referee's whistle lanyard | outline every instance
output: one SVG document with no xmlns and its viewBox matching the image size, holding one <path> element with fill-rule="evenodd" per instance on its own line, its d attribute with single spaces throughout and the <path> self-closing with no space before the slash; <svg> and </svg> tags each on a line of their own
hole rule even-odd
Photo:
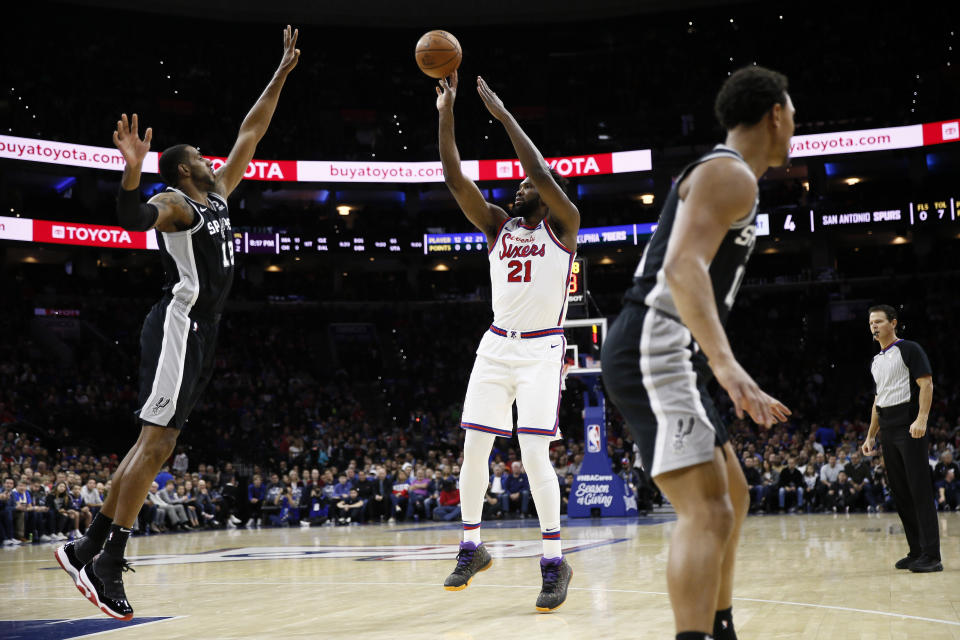
<svg viewBox="0 0 960 640">
<path fill-rule="evenodd" d="M 888 350 L 895 346 L 904 340 L 905 339 L 899 338 L 892 343 L 886 347 L 881 349 L 881 354 L 885 354 Z"/>
</svg>

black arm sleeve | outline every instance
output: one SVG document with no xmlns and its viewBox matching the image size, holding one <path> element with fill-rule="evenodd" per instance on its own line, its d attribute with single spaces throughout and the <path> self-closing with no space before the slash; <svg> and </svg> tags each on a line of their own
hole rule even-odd
<svg viewBox="0 0 960 640">
<path fill-rule="evenodd" d="M 932 369 L 928 357 L 920 345 L 912 341 L 905 341 L 900 345 L 901 357 L 903 358 L 904 364 L 908 367 L 911 381 L 915 381 L 919 378 L 932 375 Z"/>
<path fill-rule="evenodd" d="M 117 198 L 117 213 L 120 226 L 126 230 L 133 231 L 145 231 L 153 227 L 159 217 L 159 210 L 155 205 L 141 202 L 138 188 L 128 191 L 120 187 Z"/>
</svg>

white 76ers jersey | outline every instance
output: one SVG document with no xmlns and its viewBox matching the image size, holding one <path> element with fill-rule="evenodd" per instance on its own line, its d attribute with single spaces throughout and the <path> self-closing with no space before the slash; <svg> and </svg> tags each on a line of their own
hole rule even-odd
<svg viewBox="0 0 960 640">
<path fill-rule="evenodd" d="M 545 221 L 532 228 L 524 227 L 522 217 L 508 219 L 501 227 L 494 246 L 490 248 L 489 255 L 494 325 L 505 330 L 532 331 L 562 326 L 566 311 L 570 274 L 575 254 L 561 244 Z"/>
</svg>

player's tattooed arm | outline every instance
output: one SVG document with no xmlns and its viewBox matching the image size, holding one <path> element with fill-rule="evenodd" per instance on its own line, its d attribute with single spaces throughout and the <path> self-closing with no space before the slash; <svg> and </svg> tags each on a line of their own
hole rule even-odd
<svg viewBox="0 0 960 640">
<path fill-rule="evenodd" d="M 478 76 L 477 81 L 477 91 L 491 115 L 501 122 L 507 131 L 524 171 L 536 187 L 540 197 L 550 210 L 551 218 L 561 239 L 569 249 L 575 248 L 577 234 L 580 224 L 580 215 L 578 210 L 554 179 L 544 158 L 532 141 L 522 129 L 496 93 L 492 91 L 483 78 Z"/>
<path fill-rule="evenodd" d="M 153 227 L 162 232 L 175 232 L 184 230 L 192 226 L 195 221 L 195 213 L 192 208 L 180 194 L 171 192 L 163 192 L 152 197 L 148 203 L 157 207 L 158 215 L 156 222 Z"/>
<path fill-rule="evenodd" d="M 458 83 L 458 75 L 456 71 L 450 76 L 441 80 L 436 88 L 439 117 L 439 148 L 445 182 L 465 215 L 472 224 L 486 235 L 489 247 L 495 242 L 497 233 L 508 216 L 502 208 L 486 201 L 478 187 L 462 172 L 459 152 L 456 145 L 453 109 Z"/>
<path fill-rule="evenodd" d="M 287 76 L 297 64 L 301 52 L 296 47 L 299 31 L 288 25 L 284 31 L 284 53 L 280 64 L 271 80 L 257 101 L 245 117 L 234 145 L 223 167 L 218 171 L 214 190 L 224 197 L 228 197 L 240 182 L 254 154 L 257 145 L 266 133 L 273 116 L 279 97 Z"/>
</svg>

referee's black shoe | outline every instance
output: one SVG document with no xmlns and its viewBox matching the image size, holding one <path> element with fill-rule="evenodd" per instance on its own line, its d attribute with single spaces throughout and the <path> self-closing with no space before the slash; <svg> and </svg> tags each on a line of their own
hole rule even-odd
<svg viewBox="0 0 960 640">
<path fill-rule="evenodd" d="M 124 560 L 101 553 L 83 567 L 78 578 L 88 591 L 88 599 L 96 606 L 110 617 L 121 620 L 130 620 L 133 616 L 133 609 L 126 597 L 121 574 L 126 571 L 133 571 L 132 567 Z"/>
<path fill-rule="evenodd" d="M 911 566 L 920 559 L 920 556 L 907 555 L 907 556 L 899 560 L 895 564 L 895 568 L 899 570 L 903 570 L 910 569 Z"/>
<path fill-rule="evenodd" d="M 453 572 L 445 579 L 444 588 L 449 591 L 459 591 L 464 589 L 469 585 L 476 573 L 485 571 L 492 566 L 492 558 L 483 543 L 477 544 L 464 541 L 460 545 L 457 557 L 457 565 Z"/>
<path fill-rule="evenodd" d="M 943 566 L 940 560 L 935 558 L 931 558 L 927 556 L 921 556 L 918 560 L 913 563 L 909 568 L 911 572 L 918 573 L 926 573 L 943 571 Z"/>
<path fill-rule="evenodd" d="M 566 600 L 568 588 L 572 575 L 572 569 L 564 557 L 560 559 L 551 559 L 541 558 L 540 564 L 543 582 L 541 591 L 536 602 L 536 610 L 542 612 L 551 612 L 560 607 Z"/>
</svg>

